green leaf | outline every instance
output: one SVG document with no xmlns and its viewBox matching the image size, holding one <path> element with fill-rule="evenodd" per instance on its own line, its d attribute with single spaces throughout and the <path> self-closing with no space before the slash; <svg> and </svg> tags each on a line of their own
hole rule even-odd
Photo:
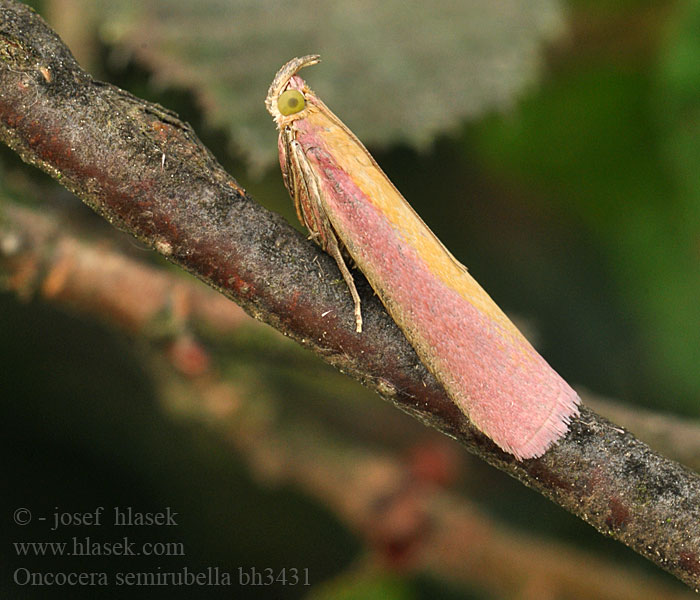
<svg viewBox="0 0 700 600">
<path fill-rule="evenodd" d="M 322 55 L 323 64 L 303 74 L 311 86 L 367 145 L 376 146 L 402 142 L 424 149 L 438 132 L 450 130 L 464 120 L 510 104 L 538 75 L 540 44 L 563 31 L 563 18 L 558 0 L 474 0 L 458 3 L 448 0 L 407 4 L 400 0 L 329 2 L 321 0 L 298 0 L 292 3 L 269 0 L 206 0 L 194 3 L 189 0 L 174 0 L 130 3 L 101 0 L 102 38 L 123 58 L 133 58 L 153 71 L 154 80 L 162 86 L 178 86 L 195 92 L 211 125 L 226 129 L 237 148 L 254 167 L 267 167 L 276 160 L 277 150 L 273 124 L 262 105 L 269 85 L 278 68 L 292 57 L 313 53 Z"/>
</svg>

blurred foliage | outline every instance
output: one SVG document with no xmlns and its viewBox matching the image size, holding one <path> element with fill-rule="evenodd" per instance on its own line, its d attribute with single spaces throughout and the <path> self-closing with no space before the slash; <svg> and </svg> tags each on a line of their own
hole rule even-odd
<svg viewBox="0 0 700 600">
<path fill-rule="evenodd" d="M 640 400 L 663 400 L 665 406 L 698 415 L 700 404 L 700 185 L 697 173 L 700 162 L 700 119 L 700 5 L 696 2 L 682 2 L 671 12 L 667 24 L 655 23 L 660 55 L 649 58 L 630 53 L 578 62 L 574 59 L 507 118 L 494 117 L 479 124 L 476 137 L 479 157 L 490 171 L 536 192 L 535 201 L 553 205 L 585 229 L 606 257 L 615 296 L 636 323 L 644 346 L 638 373 L 644 386 L 635 390 Z"/>
<path fill-rule="evenodd" d="M 446 582 L 434 580 L 426 576 L 406 577 L 399 573 L 388 572 L 378 568 L 368 561 L 358 565 L 344 573 L 313 589 L 306 600 L 416 600 L 427 598 L 437 600 L 486 600 L 493 596 L 476 590 L 456 589 Z"/>
<path fill-rule="evenodd" d="M 687 0 L 681 4 L 665 31 L 664 46 L 661 51 L 657 70 L 655 110 L 658 116 L 664 144 L 664 156 L 673 170 L 673 175 L 695 221 L 700 221 L 700 179 L 698 172 L 700 157 L 700 3 Z"/>
<path fill-rule="evenodd" d="M 655 113 L 661 133 L 661 153 L 670 169 L 672 184 L 668 210 L 670 223 L 658 238 L 660 258 L 656 267 L 661 278 L 649 303 L 649 313 L 660 315 L 654 326 L 653 332 L 660 340 L 661 367 L 668 366 L 670 376 L 681 381 L 688 381 L 693 390 L 689 399 L 693 400 L 694 414 L 700 412 L 700 306 L 700 2 L 685 0 L 679 6 L 669 24 L 658 64 L 655 85 Z M 643 265 L 638 265 L 638 271 L 643 273 Z M 648 276 L 642 285 L 648 285 Z"/>
<path fill-rule="evenodd" d="M 262 102 L 275 72 L 289 59 L 306 54 L 321 54 L 323 65 L 304 74 L 313 89 L 348 122 L 365 143 L 385 146 L 400 140 L 424 149 L 436 133 L 456 127 L 465 117 L 472 118 L 492 108 L 510 106 L 526 85 L 533 83 L 538 70 L 540 44 L 562 32 L 562 16 L 557 0 L 470 0 L 458 3 L 448 0 L 412 4 L 410 11 L 401 0 L 338 2 L 307 0 L 285 2 L 278 0 L 205 0 L 195 3 L 185 0 L 165 0 L 145 2 L 99 1 L 101 38 L 112 48 L 112 60 L 135 60 L 152 71 L 155 85 L 187 88 L 196 95 L 209 123 L 222 128 L 254 167 L 268 166 L 276 160 L 273 126 Z"/>
<path fill-rule="evenodd" d="M 334 579 L 314 589 L 308 596 L 307 600 L 417 600 L 417 596 L 413 587 L 404 579 L 399 576 L 374 570 L 374 572 L 353 572 Z"/>
</svg>

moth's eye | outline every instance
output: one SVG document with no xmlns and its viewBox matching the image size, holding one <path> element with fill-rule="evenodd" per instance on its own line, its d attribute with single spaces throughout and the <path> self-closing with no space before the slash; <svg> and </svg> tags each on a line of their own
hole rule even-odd
<svg viewBox="0 0 700 600">
<path fill-rule="evenodd" d="M 304 109 L 306 103 L 303 94 L 297 90 L 291 89 L 281 93 L 278 99 L 278 108 L 281 114 L 287 116 L 297 113 Z"/>
</svg>

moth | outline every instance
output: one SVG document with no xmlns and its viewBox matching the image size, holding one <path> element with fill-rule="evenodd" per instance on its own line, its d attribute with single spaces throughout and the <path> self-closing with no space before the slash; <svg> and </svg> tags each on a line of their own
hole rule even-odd
<svg viewBox="0 0 700 600">
<path fill-rule="evenodd" d="M 284 182 L 294 202 L 299 219 L 315 241 L 334 258 L 354 302 L 356 332 L 362 331 L 361 303 L 345 255 L 361 270 L 418 355 L 463 413 L 501 448 L 520 460 L 540 456 L 567 432 L 571 419 L 578 415 L 579 396 L 534 349 L 504 313 L 438 239 L 397 190 L 356 136 L 339 120 L 297 74 L 300 69 L 320 62 L 318 54 L 292 59 L 278 71 L 268 91 L 266 106 L 279 130 L 279 157 Z"/>
</svg>

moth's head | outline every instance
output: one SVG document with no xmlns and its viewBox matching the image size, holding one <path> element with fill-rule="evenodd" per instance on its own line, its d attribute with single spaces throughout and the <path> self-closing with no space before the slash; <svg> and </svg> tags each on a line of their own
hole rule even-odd
<svg viewBox="0 0 700 600">
<path fill-rule="evenodd" d="M 303 57 L 292 59 L 279 70 L 269 89 L 266 100 L 266 107 L 280 129 L 292 121 L 301 117 L 306 105 L 306 93 L 311 92 L 303 80 L 295 74 L 303 67 L 317 64 L 320 60 L 319 55 L 308 55 Z"/>
</svg>

